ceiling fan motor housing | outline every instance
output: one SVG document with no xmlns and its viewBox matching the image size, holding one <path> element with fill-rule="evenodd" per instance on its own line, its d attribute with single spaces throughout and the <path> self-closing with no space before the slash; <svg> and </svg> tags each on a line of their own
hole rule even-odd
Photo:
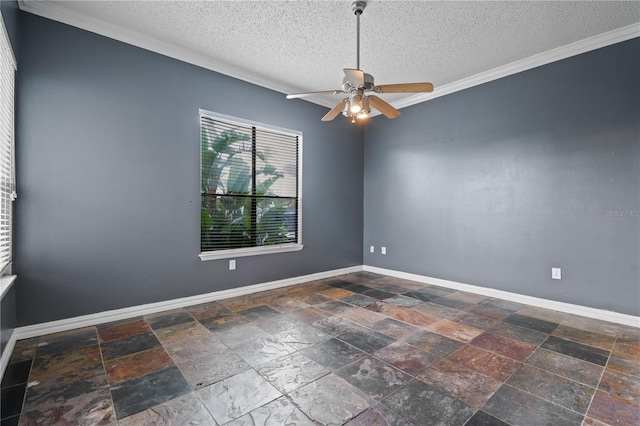
<svg viewBox="0 0 640 426">
<path fill-rule="evenodd" d="M 342 92 L 349 93 L 359 89 L 366 91 L 372 91 L 375 84 L 374 83 L 374 77 L 370 74 L 364 72 L 364 85 L 360 86 L 354 84 L 349 81 L 347 76 L 344 77 L 342 83 Z"/>
</svg>

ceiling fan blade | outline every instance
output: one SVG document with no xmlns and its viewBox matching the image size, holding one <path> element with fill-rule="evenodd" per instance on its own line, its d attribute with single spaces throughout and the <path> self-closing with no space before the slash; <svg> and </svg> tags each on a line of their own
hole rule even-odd
<svg viewBox="0 0 640 426">
<path fill-rule="evenodd" d="M 344 71 L 347 81 L 353 85 L 360 87 L 364 86 L 365 81 L 364 80 L 364 71 L 357 69 L 350 69 L 346 68 L 342 71 Z"/>
<path fill-rule="evenodd" d="M 309 97 L 318 95 L 337 94 L 342 93 L 342 90 L 331 90 L 329 91 L 322 91 L 310 92 L 294 94 L 290 94 L 286 96 L 287 99 L 291 99 Z"/>
<path fill-rule="evenodd" d="M 321 120 L 322 121 L 330 121 L 337 117 L 342 111 L 344 107 L 348 100 L 348 98 L 346 98 L 341 101 L 328 112 Z"/>
<path fill-rule="evenodd" d="M 384 115 L 388 118 L 391 119 L 395 118 L 401 115 L 400 111 L 395 108 L 391 105 L 382 99 L 375 96 L 368 96 L 369 101 L 371 106 L 372 106 L 378 110 Z"/>
<path fill-rule="evenodd" d="M 410 83 L 400 84 L 380 85 L 375 87 L 374 91 L 378 93 L 406 93 L 433 92 L 433 84 L 425 82 L 423 83 Z"/>
</svg>

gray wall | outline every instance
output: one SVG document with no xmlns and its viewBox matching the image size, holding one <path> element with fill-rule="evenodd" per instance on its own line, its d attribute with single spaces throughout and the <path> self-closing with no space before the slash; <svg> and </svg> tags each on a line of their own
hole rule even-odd
<svg viewBox="0 0 640 426">
<path fill-rule="evenodd" d="M 10 338 L 17 323 L 15 293 L 15 287 L 12 287 L 4 296 L 0 302 L 0 355 L 1 357 L 7 343 Z M 18 6 L 16 1 L 9 1 L 1 0 L 0 5 L 2 16 L 15 56 L 18 56 L 19 16 Z"/>
<path fill-rule="evenodd" d="M 362 264 L 363 130 L 341 119 L 328 124 L 319 121 L 327 109 L 304 101 L 285 100 L 284 95 L 59 23 L 22 12 L 19 67 L 18 190 L 15 261 L 19 325 L 24 325 L 193 295 Z M 229 272 L 227 260 L 203 262 L 199 261 L 199 108 L 302 131 L 304 140 L 303 179 L 303 251 L 237 259 L 237 270 Z"/>
<path fill-rule="evenodd" d="M 365 128 L 364 264 L 635 315 L 640 315 L 639 228 L 640 164 L 640 39 L 635 39 L 518 74 L 402 110 L 402 117 L 392 121 L 377 117 Z M 562 281 L 551 280 L 551 267 L 562 267 Z M 631 216 L 607 216 L 607 210 L 619 215 L 631 210 Z M 388 255 L 379 255 L 379 246 L 387 246 Z M 376 245 L 377 254 L 368 254 L 369 245 Z"/>
<path fill-rule="evenodd" d="M 327 109 L 301 101 L 286 101 L 283 95 L 21 11 L 17 144 L 18 190 L 15 258 L 17 311 L 20 326 L 362 264 L 377 266 L 638 315 L 640 230 L 638 216 L 608 217 L 604 211 L 638 211 L 640 191 L 639 40 L 632 40 L 405 109 L 399 119 L 374 118 L 363 131 L 342 119 L 328 124 L 318 121 Z M 227 271 L 227 261 L 199 261 L 199 173 L 198 108 L 304 131 L 303 220 L 304 251 L 238 259 L 238 271 Z M 550 280 L 550 267 L 563 267 L 563 281 Z M 378 255 L 381 244 L 388 248 L 387 256 Z M 369 244 L 378 247 L 375 256 L 368 253 Z"/>
</svg>

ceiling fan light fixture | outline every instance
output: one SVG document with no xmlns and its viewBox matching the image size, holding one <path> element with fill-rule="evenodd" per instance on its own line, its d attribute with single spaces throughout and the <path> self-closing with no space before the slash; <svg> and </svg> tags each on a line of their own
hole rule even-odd
<svg viewBox="0 0 640 426">
<path fill-rule="evenodd" d="M 363 107 L 362 102 L 363 104 L 363 96 L 361 95 L 356 93 L 351 96 L 349 102 L 349 110 L 352 114 L 356 114 L 362 111 Z"/>
<path fill-rule="evenodd" d="M 364 119 L 368 118 L 370 111 L 369 100 L 367 96 L 362 96 L 361 105 L 361 111 L 357 114 L 357 118 L 360 119 Z"/>
<path fill-rule="evenodd" d="M 367 93 L 372 92 L 381 94 L 392 93 L 421 93 L 433 91 L 433 85 L 429 83 L 407 83 L 376 86 L 372 75 L 367 73 L 360 69 L 360 17 L 367 5 L 366 1 L 359 0 L 352 3 L 351 8 L 355 15 L 357 23 L 356 30 L 356 68 L 343 68 L 344 76 L 341 89 L 329 91 L 310 92 L 286 95 L 288 99 L 302 98 L 328 94 L 344 94 L 348 95 L 337 104 L 323 117 L 321 121 L 331 121 L 342 112 L 342 115 L 350 119 L 353 124 L 358 120 L 367 118 L 371 112 L 371 106 L 389 119 L 397 118 L 401 113 L 394 107 L 382 99 L 372 94 L 368 97 Z"/>
</svg>

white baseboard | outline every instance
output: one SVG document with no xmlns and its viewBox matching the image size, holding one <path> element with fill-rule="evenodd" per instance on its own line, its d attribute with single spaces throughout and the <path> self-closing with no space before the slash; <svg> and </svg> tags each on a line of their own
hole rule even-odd
<svg viewBox="0 0 640 426">
<path fill-rule="evenodd" d="M 362 270 L 376 273 L 438 286 L 502 299 L 524 304 L 535 306 L 581 316 L 622 324 L 635 327 L 640 327 L 640 317 L 621 313 L 550 300 L 473 285 L 399 271 L 364 265 Z"/>
<path fill-rule="evenodd" d="M 9 363 L 9 361 L 17 341 L 15 330 L 14 331 L 7 342 L 6 346 L 2 352 L 2 356 L 0 358 L 0 383 L 4 377 L 4 373 Z"/>
<path fill-rule="evenodd" d="M 361 271 L 366 271 L 399 278 L 488 296 L 558 311 L 640 328 L 640 317 L 594 308 L 523 295 L 474 285 L 366 265 L 360 265 L 263 283 L 166 301 L 113 310 L 77 317 L 20 327 L 16 328 L 9 339 L 0 359 L 0 381 L 2 379 L 17 340 L 40 336 L 134 317 L 244 295 L 303 283 Z"/>
<path fill-rule="evenodd" d="M 382 268 L 366 265 L 360 265 L 263 283 L 160 302 L 101 312 L 77 317 L 20 327 L 15 329 L 0 360 L 0 372 L 5 367 L 16 340 L 40 336 L 134 317 L 203 303 L 235 297 L 257 292 L 269 290 L 361 271 L 367 271 L 419 282 L 483 295 L 587 317 L 636 327 L 640 327 L 640 317 L 615 312 L 545 299 L 478 286 Z"/>
<path fill-rule="evenodd" d="M 327 271 L 263 283 L 187 297 L 149 304 L 140 305 L 54 321 L 15 328 L 12 338 L 18 340 L 90 326 L 178 308 L 230 298 L 244 295 L 332 277 L 345 274 L 362 271 L 362 265 Z"/>
</svg>

